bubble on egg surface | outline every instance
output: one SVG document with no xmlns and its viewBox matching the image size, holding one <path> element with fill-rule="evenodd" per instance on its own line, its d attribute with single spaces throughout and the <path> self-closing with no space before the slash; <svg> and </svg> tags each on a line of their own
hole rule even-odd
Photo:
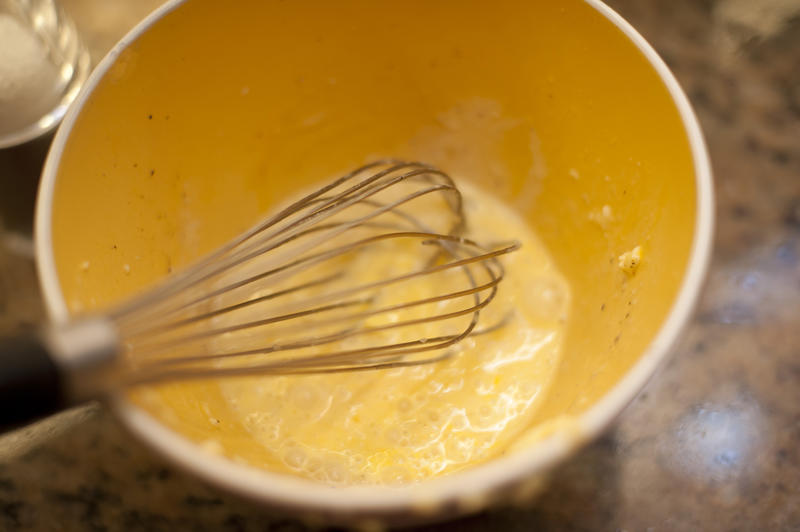
<svg viewBox="0 0 800 532">
<path fill-rule="evenodd" d="M 403 435 L 401 431 L 398 427 L 391 427 L 385 432 L 385 437 L 388 443 L 392 445 L 401 445 L 404 443 L 403 439 Z"/>
<path fill-rule="evenodd" d="M 284 462 L 290 467 L 294 469 L 298 469 L 302 468 L 306 461 L 307 457 L 305 452 L 301 449 L 297 447 L 290 447 L 286 452 L 284 456 Z"/>
<path fill-rule="evenodd" d="M 339 484 L 344 483 L 347 479 L 348 475 L 344 465 L 337 461 L 331 461 L 323 465 L 323 469 L 327 480 L 332 483 Z"/>
<path fill-rule="evenodd" d="M 451 414 L 450 418 L 450 422 L 451 428 L 455 431 L 461 431 L 467 428 L 469 424 L 469 422 L 463 409 L 454 409 Z"/>
<path fill-rule="evenodd" d="M 405 413 L 410 411 L 413 407 L 413 403 L 407 398 L 402 398 L 398 403 L 398 410 Z"/>
<path fill-rule="evenodd" d="M 305 468 L 309 473 L 315 473 L 322 468 L 322 461 L 318 459 L 313 458 L 308 460 L 307 464 Z"/>
</svg>

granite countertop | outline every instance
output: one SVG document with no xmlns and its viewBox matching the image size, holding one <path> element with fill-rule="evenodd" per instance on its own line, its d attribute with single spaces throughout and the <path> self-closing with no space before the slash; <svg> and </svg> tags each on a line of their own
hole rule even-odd
<svg viewBox="0 0 800 532">
<path fill-rule="evenodd" d="M 608 2 L 636 26 L 664 57 L 691 98 L 706 134 L 715 172 L 718 207 L 715 252 L 710 275 L 695 317 L 667 363 L 606 434 L 556 471 L 552 485 L 540 499 L 520 508 L 495 510 L 434 527 L 438 530 L 800 530 L 800 0 L 614 0 Z M 69 430 L 54 422 L 0 438 L 0 530 L 305 530 L 301 523 L 271 515 L 255 505 L 205 485 L 169 465 L 132 440 L 106 411 L 96 407 L 66 414 L 78 419 Z M 0 216 L 9 232 L 2 243 L 13 252 L 0 254 L 0 333 L 40 318 L 41 310 L 27 239 L 38 171 L 48 139 L 21 150 L 0 152 Z M 158 0 L 62 0 L 74 16 L 96 58 L 156 4 Z"/>
</svg>

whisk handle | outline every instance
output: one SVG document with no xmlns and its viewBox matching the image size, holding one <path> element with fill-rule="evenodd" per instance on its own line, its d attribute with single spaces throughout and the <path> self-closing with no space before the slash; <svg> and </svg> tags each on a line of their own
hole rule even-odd
<svg viewBox="0 0 800 532">
<path fill-rule="evenodd" d="M 60 325 L 52 325 L 10 338 L 0 338 L 0 432 L 12 429 L 80 403 L 102 396 L 113 384 L 113 369 L 118 347 L 117 331 L 113 323 L 105 317 L 88 317 Z"/>
<path fill-rule="evenodd" d="M 29 333 L 10 338 L 0 339 L 0 431 L 7 431 L 54 413 L 68 406 L 61 372 L 50 351 L 42 335 L 37 333 Z"/>
</svg>

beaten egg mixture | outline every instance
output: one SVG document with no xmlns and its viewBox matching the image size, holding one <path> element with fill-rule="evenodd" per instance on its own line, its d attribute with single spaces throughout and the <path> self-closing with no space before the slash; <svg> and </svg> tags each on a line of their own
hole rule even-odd
<svg viewBox="0 0 800 532">
<path fill-rule="evenodd" d="M 569 286 L 536 236 L 513 210 L 481 189 L 460 183 L 468 225 L 467 236 L 477 242 L 492 243 L 514 239 L 521 243 L 519 251 L 500 257 L 506 273 L 493 302 L 480 313 L 480 328 L 503 322 L 503 326 L 484 334 L 471 336 L 459 343 L 457 355 L 437 363 L 378 371 L 292 376 L 266 376 L 226 379 L 201 383 L 200 399 L 179 399 L 171 403 L 172 413 L 158 407 L 165 421 L 203 444 L 209 450 L 255 466 L 309 478 L 326 484 L 402 484 L 447 474 L 498 456 L 520 439 L 527 440 L 537 430 L 531 423 L 557 366 L 564 337 L 570 298 Z M 201 408 L 208 413 L 209 432 L 193 427 L 190 435 L 176 418 L 176 410 Z M 379 261 L 398 261 L 390 253 L 370 255 L 370 270 L 380 272 L 384 266 Z M 413 299 L 436 291 L 424 283 L 441 282 L 432 276 L 416 284 Z M 224 405 L 225 419 L 221 419 L 201 397 L 205 392 Z M 153 410 L 160 398 L 144 390 L 137 394 L 139 402 Z M 441 334 L 438 321 L 419 333 L 424 336 Z M 225 337 L 216 348 L 224 350 Z"/>
<path fill-rule="evenodd" d="M 286 376 L 231 379 L 218 382 L 222 395 L 243 427 L 263 448 L 266 466 L 332 484 L 386 484 L 411 482 L 452 472 L 497 455 L 526 430 L 558 362 L 570 296 L 568 286 L 536 236 L 515 212 L 479 189 L 461 186 L 469 225 L 469 236 L 480 242 L 494 242 L 511 236 L 521 242 L 521 250 L 501 258 L 507 271 L 496 298 L 481 315 L 481 323 L 493 323 L 505 313 L 512 312 L 512 319 L 497 331 L 465 339 L 458 355 L 439 363 L 380 371 L 308 376 Z"/>
</svg>

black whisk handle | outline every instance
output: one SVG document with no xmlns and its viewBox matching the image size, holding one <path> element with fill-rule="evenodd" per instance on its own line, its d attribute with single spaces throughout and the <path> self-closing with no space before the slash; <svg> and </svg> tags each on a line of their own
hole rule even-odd
<svg viewBox="0 0 800 532">
<path fill-rule="evenodd" d="M 53 357 L 42 335 L 37 332 L 28 332 L 15 337 L 0 338 L 0 431 L 7 431 L 57 412 L 69 406 L 65 393 L 64 380 L 60 369 Z"/>
</svg>

